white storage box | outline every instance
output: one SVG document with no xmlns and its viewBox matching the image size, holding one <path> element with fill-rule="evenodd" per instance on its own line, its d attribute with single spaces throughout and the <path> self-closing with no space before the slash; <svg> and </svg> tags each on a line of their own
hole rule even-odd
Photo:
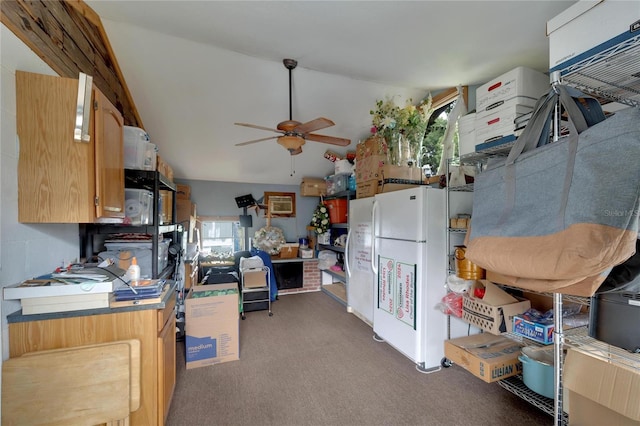
<svg viewBox="0 0 640 426">
<path fill-rule="evenodd" d="M 636 1 L 579 1 L 558 15 L 547 22 L 547 34 L 549 38 L 549 62 L 551 71 L 564 69 L 571 64 L 576 63 L 592 55 L 591 49 L 600 50 L 616 45 L 626 40 L 639 36 L 640 4 Z"/>
<path fill-rule="evenodd" d="M 131 242 L 105 242 L 106 251 L 99 253 L 99 257 L 103 260 L 110 259 L 114 261 L 119 268 L 126 270 L 131 263 L 131 258 L 136 257 L 137 263 L 140 267 L 141 273 L 141 278 L 152 278 L 152 242 L 148 241 L 135 241 Z M 158 272 L 162 271 L 168 265 L 168 249 L 171 240 L 167 239 L 158 243 Z"/>
<path fill-rule="evenodd" d="M 459 152 L 460 156 L 475 152 L 476 138 L 475 127 L 476 113 L 471 113 L 459 118 L 458 122 L 459 144 Z"/>
<path fill-rule="evenodd" d="M 518 117 L 532 111 L 534 109 L 523 105 L 510 105 L 505 107 L 493 110 L 493 113 L 479 118 L 476 114 L 476 144 L 480 144 L 490 140 L 514 134 L 515 128 L 514 120 Z"/>
<path fill-rule="evenodd" d="M 132 225 L 144 225 L 153 223 L 152 214 L 153 216 L 153 193 L 149 190 L 125 188 L 125 215 L 130 221 Z"/>
<path fill-rule="evenodd" d="M 157 153 L 157 148 L 155 144 L 148 142 L 127 142 L 125 139 L 124 148 L 124 168 L 127 169 L 141 170 L 156 171 Z"/>
<path fill-rule="evenodd" d="M 520 96 L 532 98 L 536 100 L 546 93 L 550 87 L 549 77 L 542 73 L 526 67 L 518 67 L 492 80 L 476 89 L 476 114 L 480 113 L 496 102 L 506 101 L 512 98 Z"/>
<path fill-rule="evenodd" d="M 150 140 L 149 135 L 142 129 L 137 127 L 129 126 L 123 126 L 123 135 L 125 142 L 136 142 L 134 143 L 143 142 L 149 142 Z"/>
<path fill-rule="evenodd" d="M 124 169 L 149 170 L 156 170 L 156 156 L 157 148 L 155 144 L 150 143 L 149 135 L 141 128 L 130 126 L 123 126 L 124 148 Z"/>
</svg>

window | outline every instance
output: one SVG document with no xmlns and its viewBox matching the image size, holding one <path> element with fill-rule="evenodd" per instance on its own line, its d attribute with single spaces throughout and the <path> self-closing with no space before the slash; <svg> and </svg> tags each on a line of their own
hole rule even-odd
<svg viewBox="0 0 640 426">
<path fill-rule="evenodd" d="M 211 258 L 223 261 L 233 260 L 233 254 L 237 251 L 245 250 L 245 229 L 240 224 L 239 217 L 199 217 L 201 225 L 201 252 Z"/>
<path fill-rule="evenodd" d="M 459 88 L 451 88 L 444 91 L 433 97 L 432 104 L 434 111 L 430 118 L 425 135 L 425 139 L 423 157 L 421 162 L 424 166 L 425 172 L 430 171 L 431 174 L 444 174 L 443 164 L 445 164 L 447 159 L 454 157 L 454 152 L 458 152 L 458 135 L 457 122 L 460 114 L 466 113 L 466 105 L 468 105 L 468 86 L 462 86 Z M 463 100 L 464 104 L 456 108 L 459 99 Z"/>
</svg>

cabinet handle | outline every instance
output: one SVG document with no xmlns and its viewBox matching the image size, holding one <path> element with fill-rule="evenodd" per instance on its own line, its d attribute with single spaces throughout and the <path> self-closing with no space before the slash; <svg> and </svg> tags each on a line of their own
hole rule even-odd
<svg viewBox="0 0 640 426">
<path fill-rule="evenodd" d="M 114 212 L 121 212 L 122 210 L 121 208 L 117 207 L 104 206 L 103 209 L 104 210 Z"/>
<path fill-rule="evenodd" d="M 88 143 L 90 142 L 89 126 L 92 82 L 92 76 L 80 72 L 79 77 L 78 92 L 76 112 L 76 119 L 74 133 L 74 141 Z"/>
</svg>

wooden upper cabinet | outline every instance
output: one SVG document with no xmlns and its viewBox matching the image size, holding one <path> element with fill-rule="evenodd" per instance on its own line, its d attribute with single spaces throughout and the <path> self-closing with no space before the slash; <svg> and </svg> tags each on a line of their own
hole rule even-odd
<svg viewBox="0 0 640 426">
<path fill-rule="evenodd" d="M 108 221 L 124 216 L 123 117 L 97 88 L 91 88 L 88 141 L 74 141 L 80 80 L 16 71 L 16 83 L 17 131 L 19 140 L 18 191 L 19 221 L 23 223 L 90 223 Z"/>
</svg>

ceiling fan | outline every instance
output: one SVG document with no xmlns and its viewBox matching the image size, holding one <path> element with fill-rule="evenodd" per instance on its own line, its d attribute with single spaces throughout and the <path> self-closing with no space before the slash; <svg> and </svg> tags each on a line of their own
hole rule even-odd
<svg viewBox="0 0 640 426">
<path fill-rule="evenodd" d="M 291 155 L 296 155 L 301 153 L 306 140 L 313 141 L 340 146 L 348 146 L 351 141 L 347 139 L 330 136 L 311 133 L 311 132 L 329 127 L 336 124 L 327 118 L 320 117 L 305 123 L 301 123 L 292 119 L 292 71 L 297 65 L 297 61 L 292 59 L 284 59 L 283 64 L 289 71 L 289 120 L 278 123 L 275 129 L 247 123 L 233 123 L 236 125 L 276 132 L 282 134 L 282 136 L 272 136 L 248 141 L 236 144 L 236 146 L 242 146 L 276 138 L 278 143 L 283 146 L 289 151 Z"/>
</svg>

